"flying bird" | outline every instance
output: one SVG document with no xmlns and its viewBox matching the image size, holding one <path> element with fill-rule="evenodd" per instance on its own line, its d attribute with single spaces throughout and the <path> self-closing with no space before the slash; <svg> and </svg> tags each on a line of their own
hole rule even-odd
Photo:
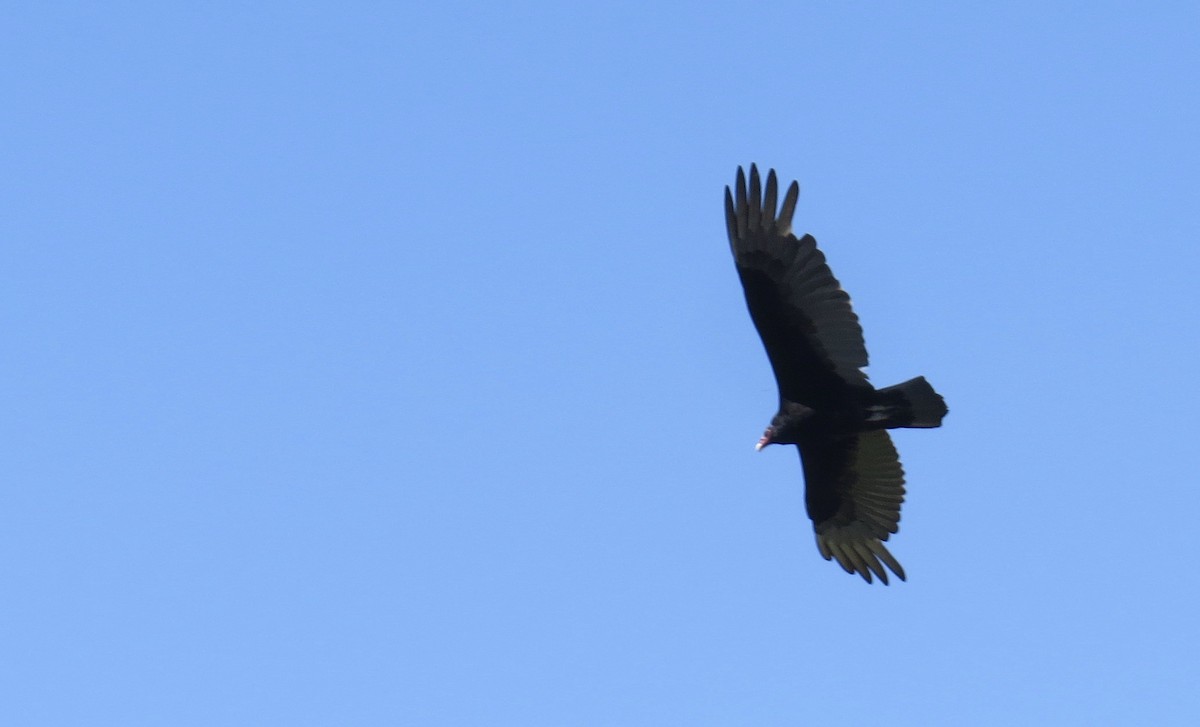
<svg viewBox="0 0 1200 727">
<path fill-rule="evenodd" d="M 868 362 L 862 330 L 847 293 L 842 290 L 812 236 L 795 237 L 791 222 L 799 194 L 799 183 L 792 181 L 777 211 L 778 186 L 774 170 L 770 170 L 763 190 L 757 168 L 751 164 L 748 187 L 742 167 L 738 168 L 735 190 L 725 189 L 725 209 L 729 241 L 750 314 L 765 348 L 778 385 L 779 409 L 755 447 L 757 451 L 770 444 L 793 444 L 798 446 L 806 487 L 806 508 L 815 530 L 818 550 L 826 560 L 835 559 L 847 573 L 858 573 L 870 584 L 873 574 L 887 585 L 887 568 L 904 581 L 906 572 L 883 544 L 897 530 L 904 493 L 904 473 L 887 429 L 939 427 L 948 410 L 943 399 L 922 376 L 882 389 L 873 388 L 862 369 Z"/>
</svg>

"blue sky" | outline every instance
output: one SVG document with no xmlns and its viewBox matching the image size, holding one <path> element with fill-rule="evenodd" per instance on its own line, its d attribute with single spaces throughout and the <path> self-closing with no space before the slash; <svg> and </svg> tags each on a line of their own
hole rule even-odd
<svg viewBox="0 0 1200 727">
<path fill-rule="evenodd" d="M 443 3 L 34 4 L 3 11 L 0 205 L 3 441 L 0 498 L 0 693 L 12 725 L 726 725 L 1197 724 L 1200 577 L 1190 560 L 1200 493 L 1195 473 L 1200 215 L 1200 13 L 1192 3 L 927 3 L 885 7 L 823 3 Z M 819 558 L 803 507 L 799 461 L 789 449 L 752 450 L 776 403 L 770 370 L 745 309 L 724 236 L 721 190 L 750 161 L 802 183 L 795 227 L 815 235 L 862 317 L 877 385 L 925 374 L 950 403 L 944 429 L 896 433 L 910 484 L 900 533 L 890 542 L 910 581 L 871 587 Z"/>
</svg>

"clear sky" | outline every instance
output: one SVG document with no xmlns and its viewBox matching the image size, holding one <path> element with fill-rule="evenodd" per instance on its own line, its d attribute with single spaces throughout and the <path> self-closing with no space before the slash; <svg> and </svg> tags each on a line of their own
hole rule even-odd
<svg viewBox="0 0 1200 727">
<path fill-rule="evenodd" d="M 783 3 L 28 3 L 6 7 L 1 25 L 0 404 L 0 709 L 12 725 L 1200 725 L 1200 578 L 1196 552 L 1200 237 L 1200 12 L 1195 3 Z M 820 558 L 804 509 L 799 461 L 791 448 L 752 449 L 776 406 L 773 376 L 747 314 L 725 240 L 721 192 L 750 161 L 802 183 L 795 228 L 815 235 L 862 317 L 877 385 L 926 374 L 951 408 L 944 429 L 895 433 L 910 482 L 900 533 L 890 542 L 910 581 L 871 587 Z"/>
</svg>

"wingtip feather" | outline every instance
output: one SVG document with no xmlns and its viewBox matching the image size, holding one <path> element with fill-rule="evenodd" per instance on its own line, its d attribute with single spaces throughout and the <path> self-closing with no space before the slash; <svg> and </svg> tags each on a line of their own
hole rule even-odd
<svg viewBox="0 0 1200 727">
<path fill-rule="evenodd" d="M 758 228 L 762 220 L 762 197 L 761 182 L 759 174 L 755 164 L 751 164 L 749 183 L 749 220 L 751 228 Z"/>
<path fill-rule="evenodd" d="M 733 201 L 731 189 L 726 185 L 724 195 L 725 213 L 727 225 L 727 233 L 732 246 L 737 236 L 737 222 L 736 213 Z"/>
<path fill-rule="evenodd" d="M 739 237 L 745 237 L 748 232 L 748 208 L 746 182 L 745 174 L 742 167 L 739 166 L 736 180 L 735 199 L 735 216 L 737 220 L 737 231 Z"/>
<path fill-rule="evenodd" d="M 791 232 L 792 226 L 792 220 L 798 199 L 799 191 L 799 185 L 797 181 L 793 181 L 789 186 L 782 205 L 777 216 L 777 228 L 780 233 L 785 235 Z"/>
<path fill-rule="evenodd" d="M 766 185 L 765 198 L 763 204 L 763 222 L 765 226 L 773 227 L 775 225 L 777 200 L 777 180 L 775 170 L 771 169 L 768 173 Z"/>
</svg>

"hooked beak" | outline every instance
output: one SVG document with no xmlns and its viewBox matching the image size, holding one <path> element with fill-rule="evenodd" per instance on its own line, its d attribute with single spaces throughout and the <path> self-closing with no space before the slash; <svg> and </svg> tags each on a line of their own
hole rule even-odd
<svg viewBox="0 0 1200 727">
<path fill-rule="evenodd" d="M 755 444 L 755 452 L 760 451 L 767 445 L 771 443 L 771 441 L 769 437 L 765 435 Z"/>
</svg>

